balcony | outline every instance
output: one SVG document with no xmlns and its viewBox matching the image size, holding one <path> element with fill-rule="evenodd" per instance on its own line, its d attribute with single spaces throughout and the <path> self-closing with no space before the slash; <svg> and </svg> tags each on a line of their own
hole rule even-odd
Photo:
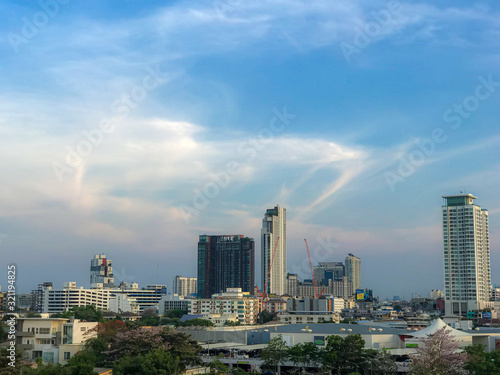
<svg viewBox="0 0 500 375">
<path fill-rule="evenodd" d="M 33 350 L 34 348 L 34 344 L 17 344 L 16 347 L 17 349 L 22 350 Z"/>
<path fill-rule="evenodd" d="M 16 336 L 21 337 L 33 337 L 36 335 L 32 332 L 24 331 L 17 331 L 16 334 Z"/>
</svg>

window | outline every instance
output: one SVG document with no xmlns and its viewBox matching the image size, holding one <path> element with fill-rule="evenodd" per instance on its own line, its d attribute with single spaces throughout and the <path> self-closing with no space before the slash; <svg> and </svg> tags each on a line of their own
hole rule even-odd
<svg viewBox="0 0 500 375">
<path fill-rule="evenodd" d="M 70 358 L 70 352 L 64 352 L 64 358 L 65 360 L 69 360 Z"/>
</svg>

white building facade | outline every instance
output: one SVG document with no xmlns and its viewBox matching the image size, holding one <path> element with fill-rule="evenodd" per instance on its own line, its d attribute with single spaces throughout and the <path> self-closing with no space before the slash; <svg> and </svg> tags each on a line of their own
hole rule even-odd
<svg viewBox="0 0 500 375">
<path fill-rule="evenodd" d="M 137 305 L 140 311 L 150 308 L 158 309 L 158 304 L 166 291 L 165 285 L 153 286 L 149 286 L 144 289 L 139 289 L 137 283 L 132 284 L 131 287 L 127 287 L 110 289 L 84 289 L 83 287 L 77 288 L 76 282 L 65 282 L 63 289 L 44 288 L 42 298 L 42 313 L 54 314 L 69 310 L 74 307 L 93 305 L 102 310 L 106 311 L 110 309 L 110 299 L 120 295 L 128 298 L 128 304 L 135 310 Z M 120 305 L 123 311 L 124 303 Z M 118 309 L 118 302 L 114 306 Z"/>
<path fill-rule="evenodd" d="M 444 203 L 442 207 L 444 258 L 445 314 L 453 314 L 465 316 L 470 311 L 481 310 L 490 306 L 491 275 L 490 266 L 489 232 L 488 211 L 475 204 L 476 197 L 471 194 L 460 194 L 456 195 L 444 196 Z"/>
<path fill-rule="evenodd" d="M 280 296 L 288 293 L 286 281 L 287 272 L 286 243 L 286 209 L 278 205 L 271 209 L 267 209 L 264 217 L 262 221 L 261 238 L 261 256 L 262 260 L 261 283 L 262 288 L 267 287 L 266 293 Z"/>
<path fill-rule="evenodd" d="M 250 296 L 249 293 L 243 293 L 240 288 L 228 288 L 227 292 L 213 295 L 211 299 L 194 299 L 191 301 L 189 313 L 193 315 L 202 315 L 207 318 L 211 318 L 211 315 L 216 314 L 220 318 L 234 314 L 236 314 L 241 325 L 257 324 L 258 316 L 262 309 L 262 304 L 261 300 Z"/>
<path fill-rule="evenodd" d="M 172 294 L 176 294 L 180 296 L 187 297 L 196 294 L 197 288 L 197 277 L 183 277 L 178 275 L 174 277 Z"/>
</svg>

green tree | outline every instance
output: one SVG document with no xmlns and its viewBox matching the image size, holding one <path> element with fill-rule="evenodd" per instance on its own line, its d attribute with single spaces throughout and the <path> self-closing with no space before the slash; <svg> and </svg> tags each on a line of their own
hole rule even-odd
<svg viewBox="0 0 500 375">
<path fill-rule="evenodd" d="M 69 369 L 64 367 L 59 364 L 50 363 L 46 365 L 41 364 L 34 368 L 27 368 L 23 369 L 23 375 L 72 375 Z"/>
<path fill-rule="evenodd" d="M 155 326 L 159 325 L 160 319 L 160 318 L 157 313 L 156 309 L 152 308 L 148 308 L 143 311 L 141 315 L 142 315 L 141 319 L 140 320 L 140 325 L 145 326 Z"/>
<path fill-rule="evenodd" d="M 223 363 L 220 359 L 221 357 L 222 359 L 222 355 L 219 355 L 219 358 L 214 359 L 209 365 L 210 369 L 210 374 L 217 375 L 227 374 L 228 370 L 228 366 Z"/>
<path fill-rule="evenodd" d="M 93 305 L 87 305 L 85 306 L 75 306 L 69 310 L 62 313 L 57 314 L 53 314 L 51 317 L 61 318 L 65 318 L 69 319 L 74 315 L 75 319 L 84 320 L 88 322 L 103 322 L 103 315 L 102 310 Z"/>
<path fill-rule="evenodd" d="M 264 324 L 274 320 L 274 319 L 276 316 L 276 314 L 269 313 L 267 310 L 262 310 L 258 315 L 258 323 L 260 324 Z"/>
<path fill-rule="evenodd" d="M 360 370 L 363 364 L 363 350 L 365 343 L 360 334 L 348 335 L 344 340 L 341 336 L 334 335 L 326 337 L 326 346 L 322 352 L 321 356 L 323 365 L 324 368 L 330 371 L 336 370 L 338 374 L 347 373 Z"/>
<path fill-rule="evenodd" d="M 23 354 L 19 351 L 16 351 L 15 359 L 14 363 L 14 367 L 10 366 L 11 361 L 10 354 L 9 350 L 5 347 L 0 347 L 0 375 L 16 375 L 21 374 L 22 363 L 21 359 Z"/>
<path fill-rule="evenodd" d="M 83 352 L 88 352 L 89 356 L 93 356 L 95 359 L 94 363 L 96 367 L 103 366 L 106 364 L 106 357 L 105 353 L 109 348 L 109 343 L 103 337 L 99 336 L 98 337 L 87 340 L 84 345 L 84 350 L 79 354 L 83 354 Z"/>
<path fill-rule="evenodd" d="M 180 326 L 196 326 L 213 327 L 214 325 L 210 320 L 198 318 L 194 318 L 196 319 L 191 319 L 184 322 L 180 323 Z"/>
<path fill-rule="evenodd" d="M 288 358 L 288 351 L 287 347 L 285 343 L 282 339 L 281 334 L 280 336 L 275 337 L 268 342 L 266 346 L 261 353 L 261 357 L 264 363 L 263 364 L 265 368 L 269 368 L 279 372 L 282 365 Z"/>
<path fill-rule="evenodd" d="M 240 326 L 241 324 L 239 320 L 234 322 L 232 321 L 226 321 L 224 324 L 224 326 Z"/>
<path fill-rule="evenodd" d="M 170 318 L 168 319 L 176 318 L 180 319 L 183 315 L 187 314 L 187 311 L 179 309 L 174 309 L 176 310 L 171 310 L 166 312 L 164 315 L 165 318 Z"/>
<path fill-rule="evenodd" d="M 181 369 L 179 359 L 163 349 L 156 349 L 144 354 L 133 356 L 128 355 L 121 358 L 113 367 L 113 374 L 118 375 L 179 375 L 183 373 Z"/>
<path fill-rule="evenodd" d="M 6 330 L 7 329 L 7 325 L 2 321 L 0 321 L 0 343 L 2 343 L 7 340 L 8 336 L 8 334 Z"/>
<path fill-rule="evenodd" d="M 69 370 L 69 374 L 74 375 L 94 375 L 95 373 L 93 369 L 96 365 L 97 359 L 96 355 L 92 352 L 87 350 L 85 350 L 70 358 L 65 366 Z"/>
<path fill-rule="evenodd" d="M 317 346 L 312 342 L 307 342 L 305 343 L 300 343 L 292 346 L 287 349 L 288 353 L 288 357 L 293 364 L 299 367 L 298 369 L 299 371 L 301 367 L 303 373 L 306 373 L 306 367 L 317 367 L 320 357 L 320 352 Z"/>
<path fill-rule="evenodd" d="M 202 348 L 196 340 L 191 339 L 189 335 L 177 332 L 173 328 L 165 327 L 160 332 L 161 339 L 170 346 L 169 352 L 175 357 L 179 358 L 180 365 L 182 370 L 185 370 L 189 367 L 199 366 L 203 363 L 199 355 L 202 350 Z"/>
<path fill-rule="evenodd" d="M 321 358 L 321 352 L 317 345 L 316 345 L 312 342 L 307 342 L 305 343 L 304 343 L 302 348 L 304 353 L 305 359 L 307 364 L 313 366 L 311 367 L 316 367 L 319 365 Z"/>
<path fill-rule="evenodd" d="M 467 354 L 467 360 L 466 369 L 471 373 L 477 375 L 491 375 L 489 374 L 500 375 L 500 352 L 495 351 L 490 353 L 485 352 L 485 346 L 480 344 L 476 345 L 469 346 L 464 350 Z"/>
</svg>

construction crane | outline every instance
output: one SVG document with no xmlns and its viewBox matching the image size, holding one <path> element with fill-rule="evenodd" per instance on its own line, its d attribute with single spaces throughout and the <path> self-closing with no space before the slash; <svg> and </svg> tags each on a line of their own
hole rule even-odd
<svg viewBox="0 0 500 375">
<path fill-rule="evenodd" d="M 310 265 L 312 278 L 313 282 L 314 292 L 316 298 L 320 298 L 319 297 L 317 290 L 317 287 L 314 273 L 311 259 L 310 254 L 309 247 L 306 239 L 304 239 L 306 246 L 307 253 Z M 324 291 L 324 287 L 321 292 L 321 296 L 322 295 Z"/>
<path fill-rule="evenodd" d="M 271 271 L 275 256 L 277 248 L 277 246 L 280 236 L 278 236 L 277 239 L 276 239 L 270 264 L 266 279 L 263 292 L 260 291 L 258 287 L 256 287 L 262 299 L 264 299 L 266 295 L 268 283 L 270 276 Z"/>
</svg>

